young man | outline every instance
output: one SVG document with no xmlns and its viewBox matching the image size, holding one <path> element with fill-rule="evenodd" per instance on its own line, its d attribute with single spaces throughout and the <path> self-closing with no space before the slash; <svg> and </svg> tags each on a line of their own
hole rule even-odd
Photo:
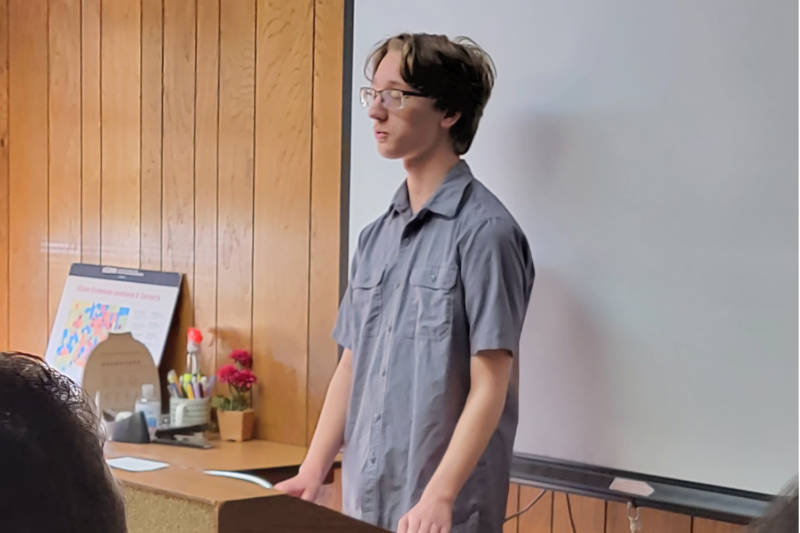
<svg viewBox="0 0 800 533">
<path fill-rule="evenodd" d="M 351 516 L 403 533 L 455 532 L 501 533 L 518 408 L 518 344 L 535 272 L 525 235 L 498 199 L 473 177 L 467 164 L 459 158 L 468 150 L 493 85 L 494 73 L 490 57 L 471 40 L 450 41 L 445 35 L 401 34 L 380 43 L 367 60 L 373 86 L 361 88 L 361 100 L 373 122 L 378 151 L 383 157 L 401 159 L 407 175 L 386 212 L 362 231 L 354 258 L 349 286 L 344 296 L 333 336 L 345 350 L 333 377 L 310 449 L 298 475 L 276 487 L 306 499 L 313 499 L 337 452 L 343 444 L 343 508 Z"/>
</svg>

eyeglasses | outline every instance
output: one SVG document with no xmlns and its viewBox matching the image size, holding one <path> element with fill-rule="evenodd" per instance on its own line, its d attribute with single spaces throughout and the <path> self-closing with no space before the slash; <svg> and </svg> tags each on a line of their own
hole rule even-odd
<svg viewBox="0 0 800 533">
<path fill-rule="evenodd" d="M 404 107 L 405 103 L 405 98 L 409 96 L 426 97 L 428 96 L 418 92 L 396 89 L 389 89 L 377 90 L 370 87 L 360 87 L 360 101 L 363 108 L 367 108 L 371 106 L 376 97 L 380 95 L 381 104 L 387 109 L 400 109 Z"/>
</svg>

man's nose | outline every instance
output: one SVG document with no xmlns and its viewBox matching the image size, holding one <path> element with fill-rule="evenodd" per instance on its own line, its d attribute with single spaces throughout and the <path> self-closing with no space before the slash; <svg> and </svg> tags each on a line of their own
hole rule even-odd
<svg viewBox="0 0 800 533">
<path fill-rule="evenodd" d="M 387 111 L 383 104 L 380 94 L 375 94 L 375 96 L 370 104 L 368 108 L 368 116 L 375 120 L 382 120 L 386 118 Z"/>
</svg>

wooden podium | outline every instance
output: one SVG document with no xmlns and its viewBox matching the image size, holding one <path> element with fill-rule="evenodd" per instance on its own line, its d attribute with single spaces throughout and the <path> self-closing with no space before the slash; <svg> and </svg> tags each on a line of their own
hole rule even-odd
<svg viewBox="0 0 800 533">
<path fill-rule="evenodd" d="M 306 448 L 256 440 L 240 443 L 212 441 L 214 448 L 207 450 L 157 444 L 132 444 L 107 442 L 104 450 L 107 458 L 129 456 L 166 462 L 169 467 L 149 472 L 130 472 L 112 468 L 112 473 L 121 486 L 125 501 L 129 533 L 184 533 L 327 532 L 368 533 L 385 531 L 327 508 L 287 496 L 277 491 L 263 488 L 253 483 L 203 474 L 206 469 L 246 471 L 274 482 L 293 476 L 305 455 Z"/>
</svg>

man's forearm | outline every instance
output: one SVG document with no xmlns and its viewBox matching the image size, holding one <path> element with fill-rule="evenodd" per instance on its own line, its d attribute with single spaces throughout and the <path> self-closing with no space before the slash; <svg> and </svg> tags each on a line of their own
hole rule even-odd
<svg viewBox="0 0 800 533">
<path fill-rule="evenodd" d="M 445 454 L 425 489 L 423 496 L 432 496 L 454 501 L 485 449 L 498 423 L 504 407 L 507 392 L 512 360 L 508 353 L 501 351 L 492 351 L 473 356 L 471 364 L 471 388 Z"/>
<path fill-rule="evenodd" d="M 352 384 L 352 351 L 345 349 L 331 380 L 315 431 L 306 457 L 300 469 L 322 479 L 326 474 L 342 444 L 349 400 Z"/>
</svg>

